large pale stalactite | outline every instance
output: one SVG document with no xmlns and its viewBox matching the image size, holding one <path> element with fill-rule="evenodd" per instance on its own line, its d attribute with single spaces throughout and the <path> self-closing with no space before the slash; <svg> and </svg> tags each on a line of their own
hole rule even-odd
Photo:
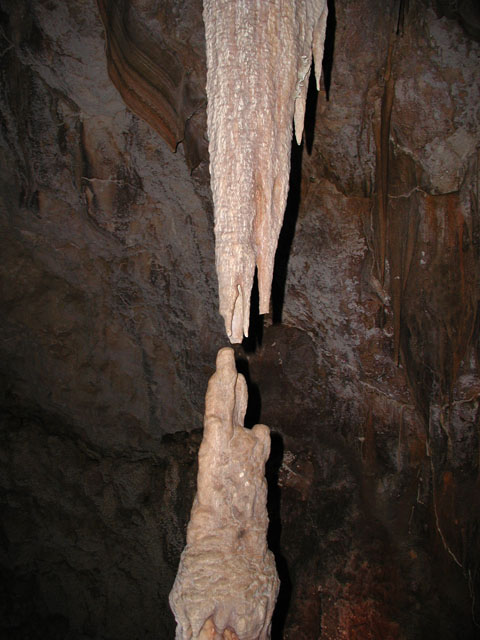
<svg viewBox="0 0 480 640">
<path fill-rule="evenodd" d="M 327 16 L 326 0 L 237 0 L 204 0 L 207 58 L 208 127 L 211 181 L 215 213 L 216 263 L 219 285 L 220 312 L 224 319 L 227 333 L 232 343 L 240 342 L 249 333 L 250 297 L 256 267 L 259 287 L 259 310 L 261 314 L 268 313 L 275 254 L 287 199 L 290 165 L 290 154 L 293 119 L 297 142 L 301 143 L 307 90 L 313 53 L 318 87 L 320 76 Z"/>
<path fill-rule="evenodd" d="M 270 637 L 270 622 L 275 604 L 279 584 L 273 554 L 268 550 L 266 538 L 268 524 L 265 464 L 270 452 L 270 437 L 268 427 L 259 424 L 250 430 L 244 428 L 243 424 L 248 398 L 245 378 L 236 371 L 233 349 L 225 348 L 218 352 L 216 373 L 211 378 L 207 390 L 203 440 L 200 449 L 196 496 L 187 532 L 187 545 L 182 555 L 177 577 L 170 596 L 170 603 L 177 621 L 177 640 L 203 639 L 220 640 L 265 640 Z"/>
</svg>

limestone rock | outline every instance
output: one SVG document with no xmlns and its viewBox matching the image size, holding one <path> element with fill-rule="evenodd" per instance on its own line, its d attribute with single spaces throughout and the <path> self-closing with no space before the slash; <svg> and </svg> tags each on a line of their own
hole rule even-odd
<svg viewBox="0 0 480 640">
<path fill-rule="evenodd" d="M 204 6 L 207 52 L 207 117 L 209 142 L 211 182 L 215 214 L 216 264 L 219 286 L 219 304 L 229 338 L 234 343 L 242 341 L 243 335 L 248 336 L 250 309 L 250 296 L 256 267 L 258 271 L 260 314 L 268 313 L 275 255 L 288 193 L 292 123 L 294 116 L 297 142 L 301 143 L 312 51 L 316 61 L 317 87 L 319 82 L 327 15 L 326 1 L 322 0 L 299 0 L 295 3 L 269 2 L 233 2 L 222 0 L 205 0 Z"/>
<path fill-rule="evenodd" d="M 250 320 L 250 351 L 236 347 L 237 367 L 249 381 L 248 423 L 275 425 L 266 476 L 269 483 L 269 548 L 275 553 L 281 585 L 272 624 L 272 637 L 328 640 L 423 638 L 477 640 L 480 615 L 478 454 L 480 333 L 479 91 L 480 45 L 457 18 L 436 13 L 439 2 L 386 3 L 381 0 L 330 1 L 323 77 L 329 100 L 312 90 L 306 109 L 306 145 L 292 147 L 289 198 L 278 248 L 272 302 L 275 325 Z M 172 640 L 176 624 L 168 605 L 196 487 L 196 465 L 206 386 L 225 331 L 218 309 L 213 214 L 206 161 L 190 176 L 182 143 L 174 154 L 156 132 L 127 108 L 108 76 L 103 26 L 95 0 L 0 0 L 2 56 L 0 92 L 0 395 L 2 412 L 0 418 L 0 638 Z M 201 0 L 129 0 L 137 15 L 182 61 L 188 78 L 206 76 Z M 391 61 L 395 88 L 386 148 L 374 141 L 381 119 L 389 39 L 397 30 L 398 8 L 409 4 Z M 382 255 L 378 219 L 372 216 L 379 188 L 380 150 L 388 162 L 385 284 L 381 285 L 375 267 Z M 401 367 L 394 361 L 394 319 L 398 327 Z M 448 5 L 462 10 L 476 0 L 454 0 Z M 206 130 L 196 123 L 192 130 L 202 139 Z M 444 542 L 464 567 L 460 568 L 445 547 Z"/>
<path fill-rule="evenodd" d="M 270 637 L 270 623 L 279 586 L 273 554 L 267 549 L 266 536 L 268 525 L 265 464 L 270 452 L 269 429 L 264 425 L 257 425 L 251 430 L 244 429 L 243 423 L 248 397 L 245 378 L 236 371 L 233 349 L 225 348 L 218 352 L 216 373 L 211 378 L 207 391 L 203 441 L 200 448 L 197 490 L 187 534 L 187 545 L 182 555 L 176 580 L 170 595 L 170 602 L 178 624 L 176 638 L 182 640 L 202 638 L 252 640 L 264 640 Z"/>
<path fill-rule="evenodd" d="M 201 0 L 144 0 L 140 1 L 120 0 L 98 0 L 98 7 L 104 25 L 107 45 L 106 50 L 109 76 L 129 108 L 152 126 L 174 150 L 180 142 L 184 142 L 185 158 L 189 167 L 193 169 L 208 156 L 204 134 L 205 124 L 205 61 L 203 31 L 201 16 Z"/>
</svg>

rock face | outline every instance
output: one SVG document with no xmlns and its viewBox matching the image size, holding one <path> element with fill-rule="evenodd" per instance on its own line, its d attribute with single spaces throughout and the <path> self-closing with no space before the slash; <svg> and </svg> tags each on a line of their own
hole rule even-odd
<svg viewBox="0 0 480 640">
<path fill-rule="evenodd" d="M 273 640 L 478 638 L 479 494 L 479 156 L 478 10 L 476 2 L 401 2 L 397 11 L 378 0 L 330 1 L 323 78 L 319 99 L 312 90 L 307 101 L 304 145 L 293 146 L 289 197 L 275 265 L 271 315 L 261 324 L 253 300 L 249 339 L 235 349 L 237 368 L 246 378 L 250 393 L 245 423 L 271 425 L 272 451 L 267 467 L 270 548 L 274 551 L 281 587 L 272 625 Z M 92 0 L 1 2 L 0 177 L 1 310 L 0 315 L 1 430 L 0 499 L 1 634 L 9 638 L 123 639 L 174 638 L 175 622 L 168 605 L 193 499 L 206 384 L 225 334 L 219 313 L 214 258 L 214 227 L 207 161 L 189 160 L 187 136 L 175 154 L 150 125 L 128 109 L 109 77 L 101 12 Z M 206 69 L 200 1 L 105 3 L 107 15 L 128 15 L 129 36 L 144 57 L 154 41 L 175 57 L 180 85 L 196 84 L 203 92 Z M 194 141 L 204 144 L 206 118 L 203 103 L 171 87 L 157 89 L 174 108 L 160 112 L 178 140 L 190 127 Z M 135 82 L 121 81 L 138 95 L 142 66 L 129 59 Z"/>
<path fill-rule="evenodd" d="M 208 157 L 204 135 L 205 123 L 205 52 L 201 11 L 201 0 L 151 2 L 122 0 L 98 0 L 98 6 L 105 29 L 107 45 L 106 53 L 109 75 L 128 107 L 153 127 L 163 138 L 173 151 L 182 141 L 188 167 L 193 169 Z"/>
<path fill-rule="evenodd" d="M 237 374 L 233 349 L 225 348 L 218 352 L 216 370 L 209 383 L 205 404 L 204 436 L 200 448 L 196 496 L 187 531 L 187 545 L 181 556 L 179 569 L 170 597 L 171 606 L 177 621 L 176 639 L 185 640 L 200 638 L 251 640 L 266 640 L 270 638 L 270 626 L 279 586 L 273 554 L 267 548 L 267 484 L 265 478 L 265 465 L 270 453 L 270 437 L 268 427 L 258 424 L 248 431 L 243 425 L 248 402 L 248 392 L 244 375 Z"/>
</svg>

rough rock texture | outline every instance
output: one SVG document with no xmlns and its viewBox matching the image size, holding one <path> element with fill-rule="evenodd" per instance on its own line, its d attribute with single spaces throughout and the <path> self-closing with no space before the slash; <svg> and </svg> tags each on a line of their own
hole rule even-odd
<svg viewBox="0 0 480 640">
<path fill-rule="evenodd" d="M 176 579 L 170 597 L 171 606 L 177 621 L 176 639 L 185 640 L 200 638 L 250 640 L 266 640 L 270 638 L 271 621 L 279 586 L 274 557 L 267 547 L 267 484 L 265 478 L 265 465 L 270 453 L 270 437 L 268 427 L 257 424 L 250 430 L 244 428 L 243 424 L 248 402 L 248 392 L 244 376 L 237 373 L 233 350 L 225 347 L 217 354 L 216 371 L 210 380 L 205 401 L 204 433 L 199 452 L 197 491 L 187 531 L 187 545 L 182 554 Z"/>
<path fill-rule="evenodd" d="M 319 83 L 327 14 L 326 0 L 299 0 L 292 2 L 273 1 L 232 2 L 228 0 L 204 0 L 204 8 L 207 60 L 208 127 L 211 182 L 215 219 L 216 266 L 219 289 L 219 310 L 225 322 L 226 331 L 232 343 L 240 343 L 248 333 L 250 317 L 250 299 L 256 267 L 258 283 L 260 314 L 270 312 L 270 295 L 276 249 L 287 198 L 290 167 L 290 150 L 294 115 L 297 141 L 301 142 L 310 69 L 314 52 Z"/>
<path fill-rule="evenodd" d="M 16 393 L 76 422 L 87 438 L 121 450 L 130 429 L 140 445 L 164 432 L 184 431 L 186 420 L 199 425 L 203 412 L 202 377 L 205 385 L 221 335 L 215 307 L 202 301 L 216 298 L 212 217 L 207 189 L 190 177 L 181 153 L 172 154 L 150 128 L 127 111 L 106 73 L 101 26 L 94 4 L 85 1 L 68 9 L 65 3 L 35 3 L 31 14 L 19 3 L 9 9 L 17 48 L 12 45 L 4 54 L 4 93 L 1 111 L 7 128 L 3 140 L 2 192 L 4 201 L 2 221 L 2 261 L 4 353 L 2 359 Z M 210 326 L 210 330 L 195 338 L 198 326 Z M 47 63 L 52 54 L 58 56 L 56 65 Z M 97 47 L 97 67 L 90 61 Z"/>
<path fill-rule="evenodd" d="M 303 147 L 293 144 L 289 199 L 274 272 L 273 313 L 262 325 L 253 308 L 249 339 L 236 348 L 237 369 L 245 375 L 250 392 L 245 425 L 264 422 L 272 428 L 272 453 L 267 466 L 270 547 L 275 555 L 281 586 L 271 632 L 275 640 L 375 639 L 448 640 L 479 637 L 479 450 L 479 160 L 478 3 L 412 0 L 396 4 L 370 0 L 330 1 L 322 95 L 309 94 Z M 0 178 L 0 371 L 1 375 L 0 496 L 1 635 L 11 640 L 174 638 L 175 621 L 168 604 L 193 499 L 206 385 L 225 335 L 218 311 L 212 204 L 205 161 L 190 174 L 181 144 L 175 155 L 150 126 L 128 111 L 108 77 L 103 25 L 93 0 L 1 1 Z M 136 2 L 137 19 L 147 28 L 154 14 L 169 24 L 202 25 L 201 6 L 192 0 L 175 15 L 170 2 Z M 199 47 L 179 35 L 186 73 L 200 65 Z M 167 48 L 178 55 L 175 28 Z"/>
<path fill-rule="evenodd" d="M 164 436 L 155 450 L 133 450 L 128 454 L 103 450 L 90 445 L 76 434 L 75 425 L 60 422 L 57 416 L 23 411 L 16 414 L 10 407 L 1 414 L 2 547 L 1 564 L 1 637 L 15 640 L 81 638 L 174 638 L 174 628 L 167 597 L 174 579 L 183 543 L 188 509 L 183 507 L 184 495 L 193 495 L 195 485 L 193 472 L 202 431 Z"/>
</svg>

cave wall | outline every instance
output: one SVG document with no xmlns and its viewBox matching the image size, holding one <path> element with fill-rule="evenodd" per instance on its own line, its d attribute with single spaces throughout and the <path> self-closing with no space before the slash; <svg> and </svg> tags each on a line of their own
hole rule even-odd
<svg viewBox="0 0 480 640">
<path fill-rule="evenodd" d="M 1 379 L 1 509 L 2 633 L 8 638 L 172 638 L 175 624 L 166 602 L 177 566 L 193 495 L 205 390 L 218 348 L 226 343 L 218 306 L 214 265 L 213 219 L 205 141 L 205 58 L 200 1 L 24 0 L 0 3 L 2 54 L 0 107 Z M 271 314 L 262 321 L 252 312 L 252 336 L 236 349 L 238 366 L 251 386 L 247 422 L 265 422 L 274 431 L 269 473 L 270 540 L 282 582 L 272 638 L 476 638 L 478 633 L 478 579 L 479 352 L 479 16 L 474 3 L 412 1 L 387 8 L 380 0 L 331 1 L 322 90 L 310 93 L 304 144 L 293 148 L 290 195 L 276 263 Z"/>
</svg>

